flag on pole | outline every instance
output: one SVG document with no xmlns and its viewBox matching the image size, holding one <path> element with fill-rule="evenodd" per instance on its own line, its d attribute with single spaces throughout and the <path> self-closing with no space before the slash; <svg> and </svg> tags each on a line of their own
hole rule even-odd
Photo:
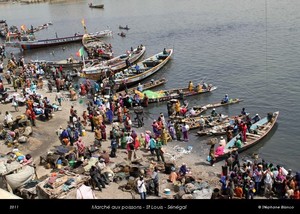
<svg viewBox="0 0 300 214">
<path fill-rule="evenodd" d="M 82 57 L 84 54 L 84 49 L 85 48 L 81 47 L 76 54 L 78 57 Z"/>
</svg>

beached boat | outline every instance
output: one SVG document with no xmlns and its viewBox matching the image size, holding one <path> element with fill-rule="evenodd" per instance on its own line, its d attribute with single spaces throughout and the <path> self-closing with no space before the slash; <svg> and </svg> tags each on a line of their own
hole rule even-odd
<svg viewBox="0 0 300 214">
<path fill-rule="evenodd" d="M 216 125 L 210 128 L 206 128 L 202 130 L 197 132 L 197 135 L 202 136 L 214 136 L 225 135 L 226 133 L 226 128 L 230 125 L 229 121 L 227 124 L 227 122 L 225 123 L 221 123 L 218 125 Z"/>
<path fill-rule="evenodd" d="M 152 80 L 143 84 L 140 85 L 140 87 L 144 90 L 146 90 L 154 88 L 166 83 L 168 81 L 164 78 L 156 80 Z M 117 93 L 120 94 L 123 96 L 127 94 L 127 95 L 131 96 L 131 95 L 133 96 L 136 92 L 137 91 L 139 86 L 135 86 L 135 87 L 130 88 L 126 90 L 120 91 Z"/>
<path fill-rule="evenodd" d="M 205 121 L 205 127 L 203 128 L 211 128 L 215 126 L 219 126 L 223 124 L 226 124 L 227 126 L 233 123 L 235 118 L 236 117 L 228 117 L 228 115 L 222 115 L 222 119 L 220 121 L 220 117 L 212 117 L 208 115 L 209 116 L 203 116 L 203 118 Z M 190 117 L 192 118 L 176 119 L 172 121 L 180 123 L 186 123 L 188 126 L 189 124 L 189 129 L 191 130 L 195 129 L 200 128 L 200 122 L 199 124 L 200 118 L 201 117 Z"/>
<path fill-rule="evenodd" d="M 82 43 L 90 59 L 101 58 L 107 59 L 111 59 L 113 55 L 112 51 L 112 47 L 108 44 L 107 44 L 100 38 L 99 37 L 87 34 L 85 34 L 82 38 Z"/>
<path fill-rule="evenodd" d="M 95 63 L 82 69 L 82 76 L 86 78 L 94 80 L 98 80 L 101 79 L 101 76 L 105 75 L 107 70 L 109 69 L 114 73 L 115 73 L 120 70 L 126 68 L 129 64 L 133 64 L 139 60 L 143 55 L 144 54 L 146 49 L 145 46 L 139 46 L 139 47 L 130 52 L 126 52 L 125 54 L 122 54 L 109 60 L 98 62 Z"/>
<path fill-rule="evenodd" d="M 94 5 L 91 3 L 89 5 L 90 8 L 94 8 L 103 9 L 104 8 L 104 4 Z"/>
<path fill-rule="evenodd" d="M 171 113 L 173 114 L 168 117 L 171 119 L 183 119 L 189 117 L 198 117 L 203 113 L 209 109 L 214 108 L 231 105 L 231 104 L 235 104 L 243 101 L 244 100 L 237 98 L 233 98 L 235 99 L 230 99 L 229 102 L 225 103 L 220 102 L 212 104 L 209 104 L 201 106 L 193 106 L 194 113 L 192 114 L 191 115 L 188 111 L 184 116 L 182 115 L 175 115 L 175 112 Z"/>
<path fill-rule="evenodd" d="M 82 40 L 83 36 L 82 34 L 76 34 L 73 36 L 65 37 L 49 39 L 42 40 L 38 40 L 32 39 L 34 40 L 30 40 L 22 41 L 24 40 L 19 41 L 15 41 L 11 42 L 10 41 L 5 43 L 7 47 L 11 47 L 23 49 L 24 50 L 33 49 L 46 47 L 60 45 L 74 42 L 78 42 Z M 91 34 L 91 35 L 99 38 L 104 37 L 105 37 L 112 32 L 109 30 L 106 30 L 95 33 Z"/>
<path fill-rule="evenodd" d="M 279 111 L 273 113 L 269 113 L 268 116 L 263 118 L 257 122 L 253 124 L 250 128 L 250 133 L 246 133 L 247 139 L 246 143 L 242 143 L 242 147 L 238 149 L 234 147 L 234 145 L 238 135 L 233 138 L 226 144 L 223 155 L 216 157 L 216 162 L 219 161 L 223 160 L 228 157 L 229 154 L 235 150 L 237 150 L 239 154 L 240 153 L 245 150 L 248 149 L 253 146 L 260 142 L 272 129 L 277 121 L 279 115 Z"/>
<path fill-rule="evenodd" d="M 62 66 L 64 68 L 77 68 L 82 67 L 83 63 L 83 61 L 67 59 L 63 59 L 65 60 L 52 61 L 42 60 L 31 60 L 31 63 L 43 64 L 50 67 L 58 67 Z M 89 62 L 90 61 L 86 61 L 85 63 Z"/>
<path fill-rule="evenodd" d="M 162 68 L 170 59 L 173 53 L 173 49 L 167 49 L 166 52 L 167 53 L 161 52 L 150 57 L 144 60 L 129 68 L 117 73 L 114 75 L 115 79 L 114 81 L 115 83 L 115 87 L 119 90 L 123 89 L 126 83 L 126 87 L 136 84 L 141 81 L 154 74 Z M 104 78 L 104 83 L 108 84 L 109 80 L 106 78 L 105 80 Z"/>
<path fill-rule="evenodd" d="M 210 84 L 209 84 L 207 88 L 200 90 L 202 91 L 197 91 L 193 90 L 191 91 L 187 88 L 179 88 L 167 90 L 163 90 L 156 92 L 150 91 L 150 90 L 142 92 L 145 93 L 149 98 L 149 103 L 156 103 L 161 102 L 168 101 L 172 99 L 178 99 L 178 98 L 182 99 L 189 96 L 192 96 L 201 94 L 211 92 L 217 89 L 217 87 Z"/>
</svg>

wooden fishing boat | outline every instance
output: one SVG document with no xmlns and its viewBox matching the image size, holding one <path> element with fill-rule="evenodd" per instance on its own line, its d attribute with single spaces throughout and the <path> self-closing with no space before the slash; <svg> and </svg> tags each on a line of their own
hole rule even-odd
<svg viewBox="0 0 300 214">
<path fill-rule="evenodd" d="M 85 49 L 88 54 L 89 58 L 93 59 L 98 58 L 111 59 L 113 55 L 111 45 L 107 44 L 101 39 L 99 37 L 87 34 L 83 34 L 85 35 L 82 38 L 82 43 Z"/>
<path fill-rule="evenodd" d="M 137 48 L 130 52 L 126 52 L 125 54 L 122 54 L 109 60 L 104 61 L 95 63 L 82 69 L 82 76 L 89 79 L 95 80 L 99 80 L 102 76 L 106 74 L 107 70 L 111 70 L 114 74 L 115 73 L 120 70 L 126 68 L 128 65 L 128 63 L 133 64 L 139 60 L 143 55 L 144 54 L 146 49 L 145 46 L 138 46 Z"/>
<path fill-rule="evenodd" d="M 226 133 L 226 128 L 231 124 L 229 123 L 221 123 L 218 125 L 214 126 L 210 128 L 206 128 L 202 130 L 197 132 L 197 135 L 202 136 L 206 136 L 204 135 L 210 136 L 214 136 L 225 135 Z"/>
<path fill-rule="evenodd" d="M 175 118 L 182 119 L 188 117 L 198 117 L 203 113 L 209 109 L 214 108 L 225 106 L 232 105 L 230 104 L 235 104 L 243 101 L 244 100 L 237 98 L 233 98 L 235 99 L 230 99 L 229 102 L 225 103 L 220 102 L 212 104 L 209 104 L 201 106 L 195 106 L 191 107 L 193 108 L 195 112 L 194 114 L 190 114 L 187 112 L 185 116 L 179 115 L 181 116 L 176 116 L 174 111 L 173 114 L 168 118 L 173 119 L 177 119 Z"/>
<path fill-rule="evenodd" d="M 26 30 L 26 32 L 24 33 L 28 34 L 37 32 L 41 30 L 48 29 L 49 26 L 54 24 L 51 23 L 53 22 L 50 22 L 46 23 L 42 25 L 40 25 L 36 27 L 31 26 L 31 29 Z"/>
<path fill-rule="evenodd" d="M 91 3 L 89 5 L 90 8 L 94 8 L 103 9 L 104 8 L 104 4 L 94 5 Z"/>
<path fill-rule="evenodd" d="M 205 121 L 205 128 L 211 128 L 215 126 L 217 126 L 221 124 L 229 124 L 233 122 L 230 122 L 234 120 L 234 118 L 232 117 L 229 118 L 227 115 L 222 115 L 222 120 L 219 119 L 219 117 L 217 117 L 203 116 L 203 118 Z M 185 124 L 189 125 L 189 129 L 191 130 L 195 129 L 200 128 L 200 122 L 199 124 L 200 118 L 201 117 L 193 117 L 191 118 L 185 118 L 181 120 L 174 120 L 174 122 L 183 123 L 187 123 Z"/>
<path fill-rule="evenodd" d="M 209 84 L 207 88 L 200 90 L 202 91 L 197 91 L 193 90 L 191 91 L 187 88 L 181 88 L 166 90 L 164 90 L 156 92 L 148 91 L 144 91 L 144 93 L 146 93 L 149 98 L 149 103 L 156 103 L 161 102 L 168 101 L 172 99 L 178 99 L 178 98 L 182 99 L 185 97 L 197 95 L 205 93 L 211 92 L 217 89 L 217 87 L 210 84 Z"/>
<path fill-rule="evenodd" d="M 78 42 L 82 40 L 83 36 L 83 34 L 76 34 L 73 36 L 65 37 L 49 39 L 41 40 L 35 40 L 37 39 L 22 41 L 24 40 L 19 41 L 7 42 L 5 43 L 7 47 L 11 47 L 18 48 L 25 50 L 40 48 L 52 46 L 55 46 L 69 43 Z M 106 31 L 102 31 L 95 33 L 91 34 L 91 35 L 99 38 L 109 36 L 107 35 L 112 33 L 111 32 L 110 30 L 104 30 Z"/>
<path fill-rule="evenodd" d="M 64 68 L 77 68 L 82 67 L 83 63 L 83 61 L 79 60 L 64 59 L 64 60 L 53 61 L 41 60 L 31 60 L 31 63 L 43 64 L 50 67 L 58 67 L 62 66 Z M 89 61 L 89 60 L 85 62 L 86 63 L 90 62 Z"/>
<path fill-rule="evenodd" d="M 137 63 L 136 65 L 129 67 L 129 68 L 115 74 L 114 77 L 115 87 L 119 90 L 123 89 L 126 84 L 127 87 L 136 84 L 141 81 L 154 74 L 158 71 L 170 60 L 173 53 L 173 49 L 168 49 L 167 48 L 166 53 L 162 52 L 156 54 L 142 61 Z M 109 82 L 108 78 L 107 78 L 102 81 L 107 84 L 109 83 Z"/>
<path fill-rule="evenodd" d="M 126 25 L 125 27 L 120 25 L 119 24 L 119 29 L 129 30 L 130 28 Z"/>
<path fill-rule="evenodd" d="M 279 111 L 271 113 L 269 113 L 268 116 L 263 118 L 257 122 L 253 124 L 250 128 L 250 133 L 246 133 L 247 139 L 246 143 L 242 143 L 242 147 L 238 149 L 234 147 L 234 145 L 238 135 L 233 138 L 226 144 L 223 155 L 216 157 L 216 162 L 223 160 L 228 157 L 229 154 L 235 150 L 237 150 L 239 154 L 240 153 L 250 148 L 260 142 L 272 129 L 277 121 L 279 115 Z"/>
<path fill-rule="evenodd" d="M 168 81 L 164 78 L 156 80 L 152 80 L 143 84 L 141 84 L 141 88 L 144 90 L 146 90 L 154 88 L 166 83 Z M 126 94 L 130 96 L 135 94 L 138 89 L 139 86 L 135 86 L 135 87 L 130 88 L 126 90 L 120 91 L 117 93 L 122 95 L 122 96 L 126 95 Z"/>
<path fill-rule="evenodd" d="M 233 98 L 235 99 L 230 99 L 229 102 L 225 103 L 220 102 L 212 104 L 208 104 L 203 106 L 193 106 L 193 109 L 196 110 L 200 109 L 200 110 L 204 109 L 208 110 L 207 109 L 215 108 L 223 106 L 225 106 L 241 102 L 244 100 L 237 98 Z"/>
<path fill-rule="evenodd" d="M 123 32 L 117 34 L 122 37 L 126 37 L 126 34 Z"/>
</svg>

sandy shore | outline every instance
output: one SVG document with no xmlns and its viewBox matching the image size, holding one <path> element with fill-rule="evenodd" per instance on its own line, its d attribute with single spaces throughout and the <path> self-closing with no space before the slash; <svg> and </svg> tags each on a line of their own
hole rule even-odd
<svg viewBox="0 0 300 214">
<path fill-rule="evenodd" d="M 37 166 L 37 172 L 39 179 L 50 173 L 50 170 L 44 167 L 39 165 L 40 156 L 45 154 L 56 146 L 61 145 L 55 131 L 61 126 L 65 128 L 69 119 L 69 111 L 72 104 L 80 116 L 86 108 L 85 102 L 82 102 L 81 97 L 76 101 L 72 102 L 68 100 L 64 100 L 62 103 L 62 110 L 54 112 L 54 118 L 46 122 L 37 119 L 36 123 L 36 127 L 33 127 L 33 133 L 28 142 L 24 144 L 20 144 L 19 148 L 23 154 L 31 154 Z M 186 144 L 182 142 L 173 141 L 168 143 L 165 147 L 167 153 L 175 155 L 176 159 L 171 160 L 171 156 L 165 156 L 166 162 L 173 162 L 178 169 L 184 161 L 191 170 L 192 174 L 198 179 L 201 179 L 208 182 L 212 188 L 220 186 L 219 181 L 221 170 L 221 166 L 223 162 L 216 163 L 214 167 L 210 166 L 204 158 L 199 156 L 197 152 L 193 150 L 188 154 L 184 154 L 180 155 L 173 147 L 177 145 L 184 148 Z M 103 192 L 96 191 L 97 198 L 110 199 L 122 198 L 123 199 L 139 198 L 138 194 L 133 195 L 128 192 L 124 192 L 117 188 L 124 183 L 112 183 L 103 190 Z M 19 112 L 15 112 L 14 108 L 11 103 L 7 104 L 0 104 L 0 110 L 2 113 L 0 116 L 3 122 L 5 111 L 10 111 L 14 118 L 18 115 L 25 112 L 25 106 L 19 107 Z M 156 160 L 156 157 L 151 156 L 149 151 L 139 150 L 137 152 L 138 157 L 142 157 L 141 165 L 148 166 L 151 160 Z M 123 162 L 126 162 L 127 155 L 125 149 L 118 149 L 116 158 L 111 158 L 111 161 L 115 164 Z M 86 145 L 92 145 L 94 138 L 94 133 L 91 132 L 91 127 L 86 127 L 86 136 L 83 137 L 83 140 Z M 167 181 L 168 175 L 162 172 L 160 178 L 160 191 L 164 191 L 164 188 L 169 188 L 170 185 Z M 42 89 L 38 89 L 37 92 L 49 98 L 53 104 L 55 101 L 55 96 L 56 92 L 48 93 L 45 87 Z M 1 153 L 7 153 L 13 149 L 5 145 L 2 140 L 0 143 L 0 149 Z M 110 151 L 110 139 L 102 143 L 102 149 L 104 150 Z M 145 131 L 145 128 L 141 128 L 135 129 L 138 134 Z M 107 125 L 107 136 L 109 136 L 109 132 L 111 129 L 111 125 Z M 4 80 L 5 87 L 9 87 L 11 89 L 12 87 L 7 85 L 6 80 Z M 69 198 L 75 197 L 75 194 L 70 194 Z"/>
</svg>

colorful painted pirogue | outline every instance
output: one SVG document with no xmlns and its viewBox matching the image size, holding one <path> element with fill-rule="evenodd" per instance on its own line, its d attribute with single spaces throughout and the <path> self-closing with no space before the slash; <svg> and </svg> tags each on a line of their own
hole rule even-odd
<svg viewBox="0 0 300 214">
<path fill-rule="evenodd" d="M 226 145 L 224 150 L 224 154 L 217 157 L 216 156 L 216 161 L 220 161 L 223 160 L 228 157 L 229 154 L 235 150 L 237 150 L 239 154 L 240 153 L 245 150 L 255 145 L 261 141 L 272 129 L 277 121 L 279 115 L 279 111 L 273 112 L 269 113 L 268 113 L 267 117 L 262 118 L 262 119 L 255 123 L 250 127 L 250 132 L 246 132 L 246 138 L 247 138 L 246 142 L 243 142 L 241 148 L 237 148 L 235 147 L 235 143 L 237 139 L 237 136 L 240 136 L 240 134 L 231 139 Z"/>
<path fill-rule="evenodd" d="M 178 99 L 178 98 L 182 99 L 189 96 L 192 96 L 201 94 L 211 92 L 217 89 L 217 87 L 210 84 L 208 86 L 200 90 L 190 90 L 187 88 L 179 88 L 167 90 L 155 91 L 149 91 L 151 90 L 144 91 L 141 95 L 140 93 L 140 97 L 141 97 L 145 96 L 142 94 L 146 94 L 147 95 L 149 99 L 149 103 L 156 103 L 161 102 L 168 101 L 172 99 Z"/>
<path fill-rule="evenodd" d="M 173 53 L 173 49 L 167 49 L 162 52 L 156 54 L 122 71 L 115 74 L 114 75 L 114 88 L 117 88 L 117 90 L 121 90 L 125 88 L 125 86 L 127 87 L 138 83 L 150 76 L 154 74 L 158 71 L 170 60 Z M 103 83 L 107 84 L 111 81 L 107 78 L 103 80 Z"/>
</svg>

